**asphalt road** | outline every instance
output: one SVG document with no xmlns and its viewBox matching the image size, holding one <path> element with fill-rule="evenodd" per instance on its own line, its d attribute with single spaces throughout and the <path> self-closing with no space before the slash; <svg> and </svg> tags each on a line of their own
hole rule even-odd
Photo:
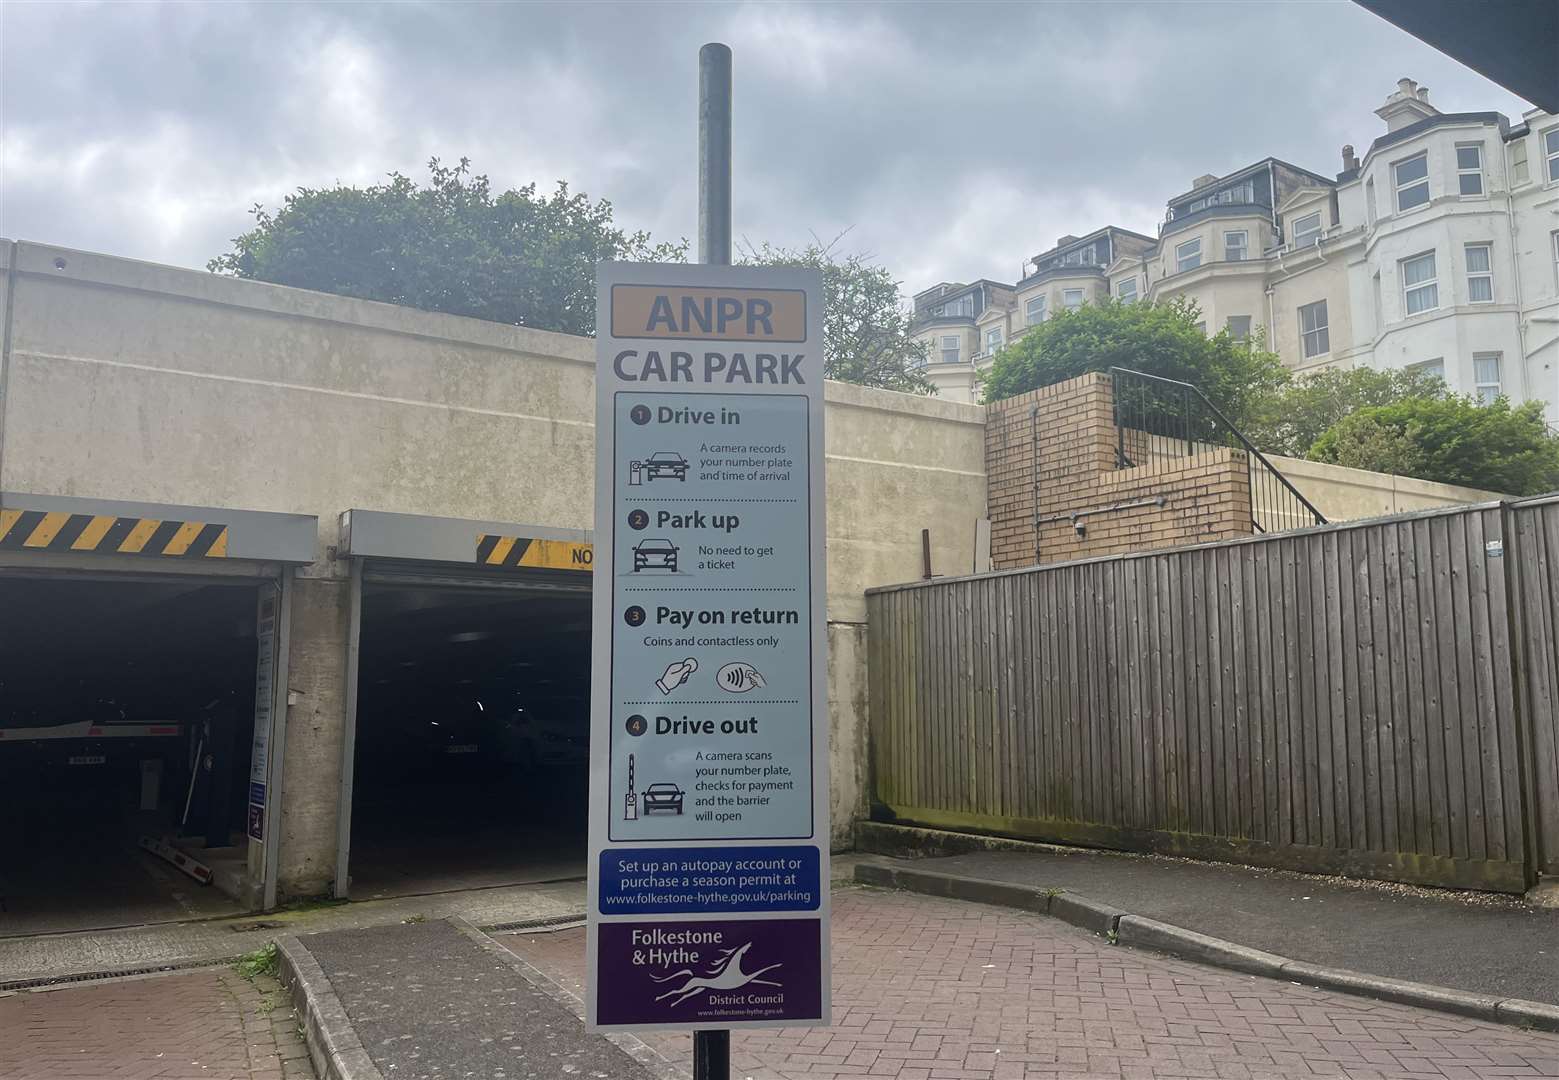
<svg viewBox="0 0 1559 1080">
<path fill-rule="evenodd" d="M 1559 910 L 1536 909 L 1513 897 L 1414 888 L 1383 883 L 1344 883 L 1280 871 L 1101 852 L 990 852 L 912 861 L 925 869 L 1072 891 L 1127 911 L 1306 962 L 1471 991 L 1559 1004 Z"/>
</svg>

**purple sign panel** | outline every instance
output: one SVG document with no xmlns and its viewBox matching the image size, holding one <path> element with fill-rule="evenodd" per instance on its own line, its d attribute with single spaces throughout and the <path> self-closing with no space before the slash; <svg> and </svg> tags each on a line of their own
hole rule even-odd
<svg viewBox="0 0 1559 1080">
<path fill-rule="evenodd" d="M 817 919 L 763 919 L 735 921 L 601 922 L 595 971 L 598 1025 L 691 1024 L 717 1025 L 753 1021 L 817 1021 L 822 1019 L 821 922 Z"/>
</svg>

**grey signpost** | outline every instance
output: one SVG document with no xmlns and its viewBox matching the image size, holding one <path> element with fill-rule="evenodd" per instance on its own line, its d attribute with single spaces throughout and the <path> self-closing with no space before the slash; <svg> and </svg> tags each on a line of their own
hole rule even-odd
<svg viewBox="0 0 1559 1080">
<path fill-rule="evenodd" d="M 707 44 L 700 60 L 700 264 L 601 264 L 599 276 L 587 1013 L 592 1030 L 692 1029 L 697 1080 L 727 1080 L 730 1028 L 829 1024 L 828 847 L 822 300 L 821 274 L 813 269 L 730 267 L 730 51 Z"/>
<path fill-rule="evenodd" d="M 727 265 L 731 264 L 731 175 L 732 53 L 724 43 L 706 43 L 699 51 L 699 262 L 706 264 Z M 694 1032 L 694 1080 L 729 1080 L 729 1030 L 709 1030 Z"/>
</svg>

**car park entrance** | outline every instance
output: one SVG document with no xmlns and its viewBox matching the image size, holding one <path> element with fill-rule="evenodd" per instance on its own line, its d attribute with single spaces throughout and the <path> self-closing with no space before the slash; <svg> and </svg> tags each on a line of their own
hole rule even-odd
<svg viewBox="0 0 1559 1080">
<path fill-rule="evenodd" d="M 71 931 L 232 914 L 266 903 L 266 793 L 275 775 L 270 754 L 279 658 L 284 655 L 286 570 L 279 562 L 246 558 L 234 552 L 285 558 L 311 551 L 314 518 L 0 494 L 0 936 Z"/>
<path fill-rule="evenodd" d="M 354 511 L 343 520 L 343 535 L 353 558 L 354 692 L 348 720 L 351 767 L 345 778 L 336 895 L 364 899 L 575 878 L 584 874 L 590 651 L 590 547 L 581 534 L 560 534 L 519 526 Z"/>
</svg>

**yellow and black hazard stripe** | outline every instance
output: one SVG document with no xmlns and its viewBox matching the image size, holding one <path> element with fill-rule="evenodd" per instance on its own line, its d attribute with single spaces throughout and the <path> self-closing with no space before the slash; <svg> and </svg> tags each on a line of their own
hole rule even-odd
<svg viewBox="0 0 1559 1080">
<path fill-rule="evenodd" d="M 226 524 L 118 516 L 8 509 L 0 509 L 0 551 L 82 552 L 192 558 L 226 558 L 229 530 Z"/>
<path fill-rule="evenodd" d="M 591 544 L 578 542 L 546 540 L 491 534 L 483 534 L 478 537 L 476 561 L 482 565 L 511 568 L 529 567 L 588 572 L 592 570 L 593 548 Z"/>
</svg>

